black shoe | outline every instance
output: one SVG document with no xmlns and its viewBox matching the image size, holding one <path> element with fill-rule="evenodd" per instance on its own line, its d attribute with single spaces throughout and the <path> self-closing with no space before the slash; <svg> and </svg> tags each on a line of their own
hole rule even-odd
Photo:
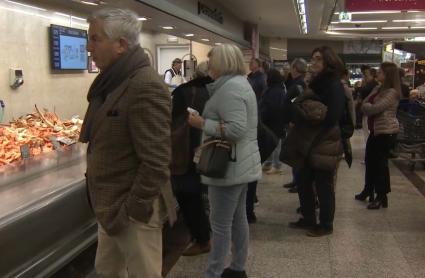
<svg viewBox="0 0 425 278">
<path fill-rule="evenodd" d="M 249 224 L 252 224 L 257 222 L 257 218 L 254 212 L 250 213 L 247 213 L 247 219 Z"/>
<path fill-rule="evenodd" d="M 289 188 L 287 189 L 291 188 L 296 187 L 296 184 L 292 182 L 288 183 L 283 185 L 284 188 Z"/>
<path fill-rule="evenodd" d="M 377 198 L 371 203 L 367 206 L 367 209 L 378 209 L 382 206 L 383 208 L 387 208 L 388 206 L 388 200 L 387 195 L 382 195 L 384 196 L 377 196 Z"/>
<path fill-rule="evenodd" d="M 396 150 L 392 149 L 389 151 L 389 159 L 394 159 L 399 157 L 399 154 Z"/>
<path fill-rule="evenodd" d="M 364 190 L 360 193 L 355 195 L 355 199 L 357 200 L 364 201 L 369 197 L 369 202 L 373 202 L 374 200 L 374 193 L 372 192 L 368 192 L 365 190 Z"/>
<path fill-rule="evenodd" d="M 297 187 L 295 186 L 296 187 L 289 188 L 288 191 L 290 193 L 297 193 L 298 191 Z"/>
<path fill-rule="evenodd" d="M 298 221 L 294 222 L 289 222 L 289 227 L 297 229 L 311 229 L 315 227 L 316 225 L 315 223 L 306 221 L 304 218 L 300 218 Z"/>
<path fill-rule="evenodd" d="M 321 226 L 316 226 L 316 227 L 310 230 L 306 233 L 307 236 L 312 237 L 321 237 L 327 235 L 329 235 L 333 233 L 333 229 L 331 228 L 325 228 Z"/>
<path fill-rule="evenodd" d="M 229 268 L 225 268 L 221 276 L 223 278 L 246 278 L 248 277 L 245 271 L 239 271 L 233 270 Z"/>
</svg>

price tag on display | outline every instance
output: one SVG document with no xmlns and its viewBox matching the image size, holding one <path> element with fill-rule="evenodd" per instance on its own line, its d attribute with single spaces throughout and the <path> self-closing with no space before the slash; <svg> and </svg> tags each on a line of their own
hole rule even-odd
<svg viewBox="0 0 425 278">
<path fill-rule="evenodd" d="M 21 158 L 23 159 L 27 159 L 30 158 L 30 149 L 28 144 L 26 144 L 21 146 L 20 147 Z"/>
<path fill-rule="evenodd" d="M 73 145 L 71 144 L 77 143 L 75 141 L 66 137 L 58 137 L 55 139 L 59 142 L 69 146 L 69 145 Z"/>
<path fill-rule="evenodd" d="M 56 137 L 52 136 L 49 136 L 49 139 L 53 145 L 54 149 L 58 151 L 62 151 L 61 145 L 60 144 Z"/>
</svg>

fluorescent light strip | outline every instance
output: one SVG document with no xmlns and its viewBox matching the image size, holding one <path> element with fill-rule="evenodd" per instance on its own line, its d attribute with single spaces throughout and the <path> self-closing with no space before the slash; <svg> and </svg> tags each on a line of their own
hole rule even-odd
<svg viewBox="0 0 425 278">
<path fill-rule="evenodd" d="M 54 12 L 55 15 L 57 15 L 70 18 L 72 16 L 70 15 L 58 12 Z"/>
<path fill-rule="evenodd" d="M 324 32 L 331 35 L 340 35 L 341 33 L 329 31 Z"/>
<path fill-rule="evenodd" d="M 383 30 L 405 30 L 410 28 L 406 26 L 407 27 L 401 27 L 391 26 L 389 27 L 382 27 Z"/>
<path fill-rule="evenodd" d="M 28 15 L 35 16 L 51 20 L 52 18 L 48 16 L 43 15 L 38 13 L 33 12 L 25 11 L 21 9 L 15 8 L 1 7 L 0 5 L 0 9 L 6 10 L 23 14 Z"/>
<path fill-rule="evenodd" d="M 297 5 L 296 8 L 298 15 L 300 23 L 300 24 L 303 34 L 307 34 L 308 32 L 308 28 L 306 10 L 305 1 L 303 0 L 297 0 L 296 5 Z"/>
<path fill-rule="evenodd" d="M 211 40 L 204 38 L 200 40 L 203 40 L 201 41 L 209 42 Z"/>
<path fill-rule="evenodd" d="M 407 22 L 425 22 L 425 19 L 407 19 L 403 20 L 392 20 L 392 22 L 398 22 L 396 23 Z"/>
<path fill-rule="evenodd" d="M 345 30 L 350 31 L 354 31 L 359 30 L 357 31 L 370 30 L 376 30 L 379 28 L 375 27 L 352 27 L 354 28 L 349 27 L 347 28 L 332 28 L 332 31 L 341 31 Z"/>
<path fill-rule="evenodd" d="M 425 29 L 425 26 L 415 26 L 413 27 L 409 27 L 412 29 Z"/>
<path fill-rule="evenodd" d="M 71 19 L 81 20 L 82 21 L 87 21 L 85 20 L 87 19 L 74 16 L 71 16 Z"/>
<path fill-rule="evenodd" d="M 270 47 L 270 49 L 280 51 L 287 52 L 287 49 L 272 47 Z"/>
<path fill-rule="evenodd" d="M 370 11 L 354 12 L 349 12 L 347 13 L 356 14 L 388 14 L 403 13 L 400 11 L 385 11 L 379 10 L 381 11 Z M 336 12 L 333 14 L 338 15 L 340 14 L 340 12 Z"/>
<path fill-rule="evenodd" d="M 389 21 L 387 20 L 359 20 L 355 21 L 343 22 L 336 21 L 332 21 L 331 24 L 359 24 L 376 23 L 386 23 Z"/>
<path fill-rule="evenodd" d="M 425 41 L 425 37 L 416 37 L 412 38 L 405 38 L 405 41 L 422 41 L 420 42 Z"/>
<path fill-rule="evenodd" d="M 72 26 L 75 25 L 81 26 L 87 28 L 90 26 L 87 24 L 80 23 L 76 22 L 72 22 L 71 24 Z"/>
<path fill-rule="evenodd" d="M 34 6 L 29 5 L 20 3 L 18 2 L 7 0 L 5 1 L 16 5 L 17 5 L 29 8 L 38 10 L 43 11 L 48 11 L 45 9 Z"/>
<path fill-rule="evenodd" d="M 175 28 L 172 26 L 163 26 L 162 28 L 166 30 L 172 30 Z"/>
<path fill-rule="evenodd" d="M 88 5 L 97 6 L 98 4 L 98 3 L 86 1 L 80 1 L 80 3 Z"/>
<path fill-rule="evenodd" d="M 146 17 L 139 17 L 138 20 L 141 21 L 146 21 L 149 19 Z"/>
<path fill-rule="evenodd" d="M 195 35 L 191 33 L 188 34 L 185 34 L 186 37 L 193 37 Z"/>
</svg>

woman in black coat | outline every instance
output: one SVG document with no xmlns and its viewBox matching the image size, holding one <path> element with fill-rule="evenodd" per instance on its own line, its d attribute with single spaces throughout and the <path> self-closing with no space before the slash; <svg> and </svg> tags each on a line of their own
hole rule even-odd
<svg viewBox="0 0 425 278">
<path fill-rule="evenodd" d="M 282 111 L 283 103 L 286 92 L 282 84 L 284 80 L 279 71 L 275 69 L 272 69 L 267 72 L 267 88 L 261 98 L 259 106 L 259 117 L 262 123 L 268 127 L 279 139 L 278 145 L 270 157 L 266 161 L 264 164 L 264 168 L 271 168 L 265 173 L 271 174 L 280 171 L 281 165 L 279 159 L 281 140 L 285 135 L 285 124 L 282 115 Z"/>
<path fill-rule="evenodd" d="M 182 174 L 180 168 L 178 174 L 173 173 L 173 167 L 171 167 L 171 181 L 173 186 L 173 190 L 184 218 L 186 224 L 191 234 L 192 239 L 192 243 L 183 253 L 184 256 L 192 256 L 204 253 L 209 252 L 210 248 L 210 228 L 209 221 L 202 196 L 203 192 L 206 187 L 201 184 L 201 179 L 191 158 L 187 163 L 187 167 Z M 172 139 L 173 137 L 173 129 L 177 129 L 183 125 L 187 124 L 188 106 L 202 114 L 205 104 L 209 98 L 209 94 L 205 86 L 213 81 L 207 74 L 207 67 L 206 62 L 199 64 L 194 79 L 176 88 L 173 92 L 172 127 Z M 194 150 L 201 145 L 201 131 L 194 128 L 190 128 L 189 138 L 184 138 L 184 140 L 189 140 L 189 153 L 186 157 L 193 158 Z M 184 143 L 180 140 L 172 140 L 172 149 L 181 149 Z"/>
<path fill-rule="evenodd" d="M 345 94 L 343 86 L 340 80 L 341 75 L 344 69 L 343 63 L 333 50 L 327 46 L 323 46 L 312 51 L 311 65 L 311 69 L 313 73 L 313 78 L 309 86 L 318 100 L 326 106 L 327 110 L 325 118 L 320 124 L 320 130 L 310 150 L 310 154 L 304 166 L 300 169 L 298 187 L 301 205 L 301 210 L 303 217 L 299 221 L 290 223 L 290 227 L 309 229 L 307 236 L 317 237 L 333 233 L 333 224 L 335 209 L 335 203 L 334 178 L 337 168 L 337 162 L 342 153 L 341 137 L 339 127 L 345 108 Z M 315 196 L 313 188 L 313 183 L 315 186 L 320 206 L 320 224 L 316 226 L 315 203 Z M 330 162 L 326 168 L 321 169 L 320 166 L 325 160 Z M 322 145 L 322 140 L 326 140 L 326 146 Z"/>
</svg>

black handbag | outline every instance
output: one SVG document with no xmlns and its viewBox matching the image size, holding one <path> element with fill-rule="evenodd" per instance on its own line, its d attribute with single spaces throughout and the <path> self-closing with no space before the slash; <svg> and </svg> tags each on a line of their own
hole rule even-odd
<svg viewBox="0 0 425 278">
<path fill-rule="evenodd" d="M 231 158 L 232 150 L 232 144 L 224 139 L 224 135 L 223 128 L 224 123 L 221 120 L 220 125 L 220 131 L 221 135 L 220 138 L 215 137 L 207 140 L 198 148 L 194 161 L 197 163 L 197 169 L 200 174 L 207 177 L 214 178 L 224 178 L 228 169 L 229 161 L 234 161 L 236 160 Z"/>
<path fill-rule="evenodd" d="M 257 127 L 257 140 L 261 159 L 261 163 L 264 163 L 270 156 L 276 148 L 278 144 L 279 140 L 279 138 L 275 135 L 273 131 L 271 130 L 265 125 L 260 121 L 259 120 Z"/>
</svg>

